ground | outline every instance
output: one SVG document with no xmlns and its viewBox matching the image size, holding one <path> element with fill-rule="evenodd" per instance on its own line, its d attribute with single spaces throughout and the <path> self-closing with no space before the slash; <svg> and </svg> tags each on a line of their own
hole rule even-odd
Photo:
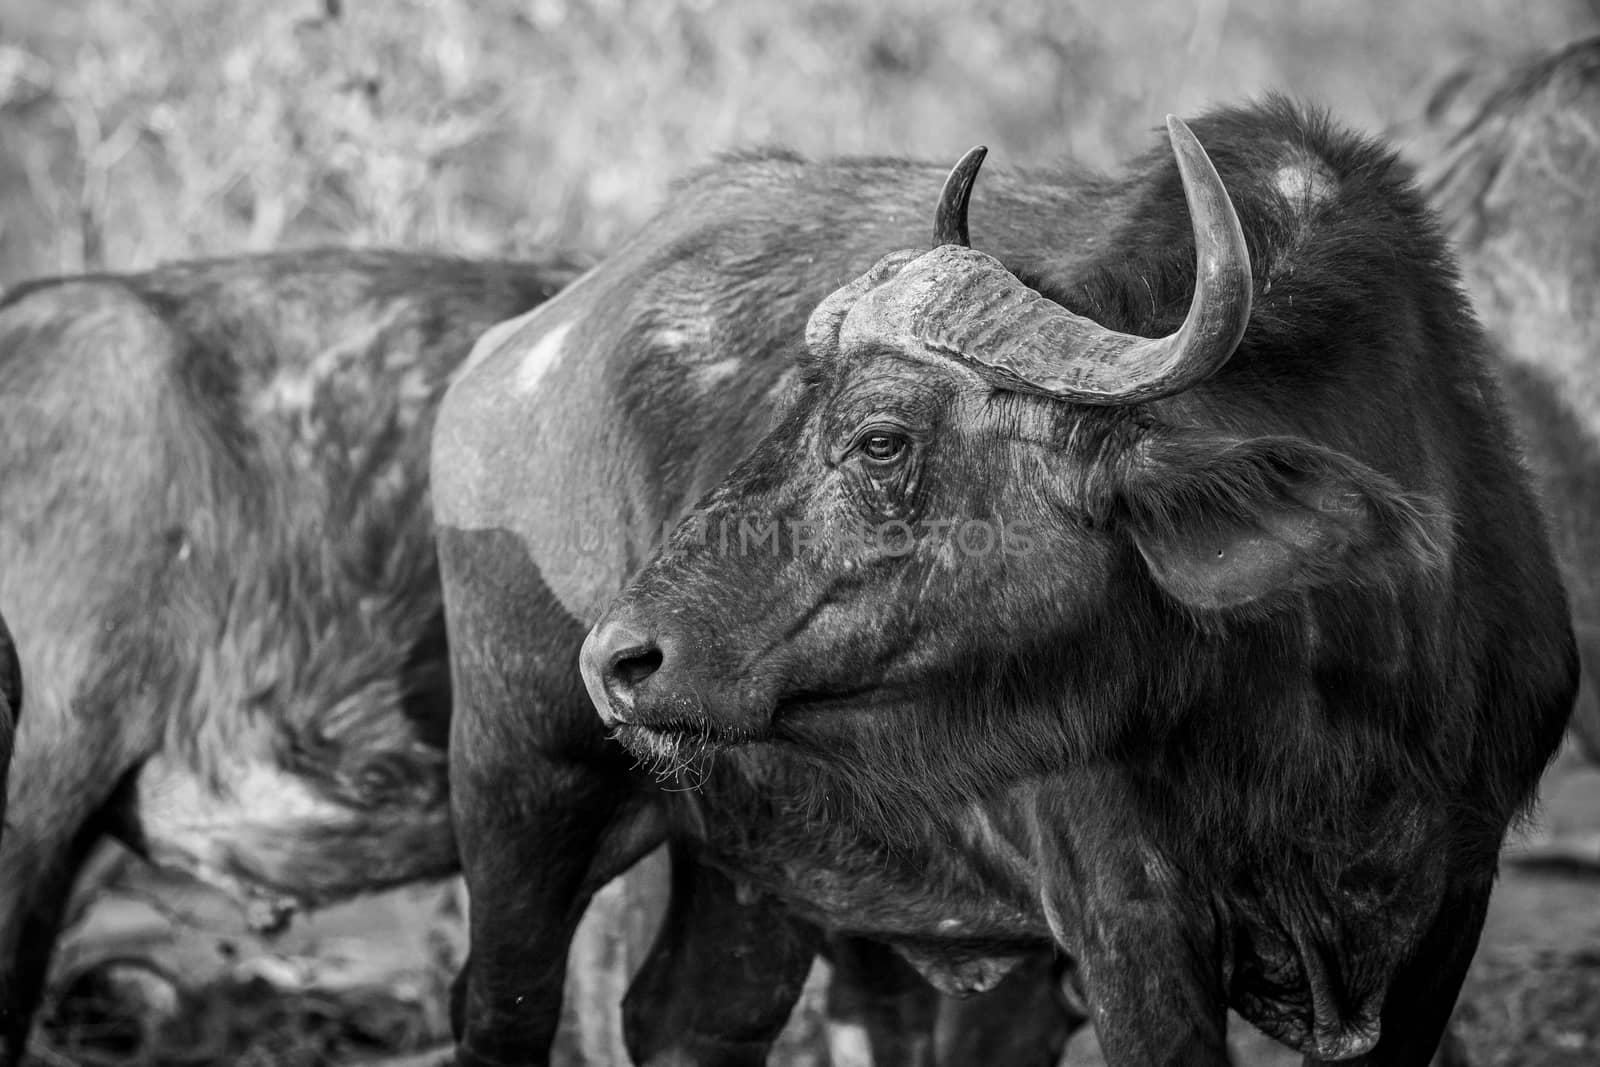
<svg viewBox="0 0 1600 1067">
<path fill-rule="evenodd" d="M 1152 141 L 1162 117 L 1277 89 L 1321 102 L 1361 129 L 1388 133 L 1418 160 L 1438 143 L 1418 117 L 1442 77 L 1469 85 L 1443 114 L 1464 110 L 1515 59 L 1600 30 L 1600 2 L 1563 0 L 1531 5 L 1500 0 L 1127 0 L 893 0 L 867 5 L 834 0 L 310 0 L 245 5 L 223 0 L 0 0 L 0 287 L 33 275 L 93 268 L 133 269 L 171 258 L 341 241 L 499 255 L 558 244 L 601 254 L 668 199 L 669 178 L 732 148 L 778 143 L 809 153 L 910 153 L 951 161 L 973 143 L 989 144 L 991 167 L 1072 160 L 1105 168 Z M 231 908 L 197 890 L 124 865 L 115 890 L 91 908 L 61 948 L 55 1010 L 37 1045 L 38 1063 L 300 1066 L 379 1059 L 434 1049 L 445 1039 L 444 989 L 463 949 L 456 887 L 424 887 L 359 902 L 302 921 L 270 945 L 251 936 Z M 1507 868 L 1457 1024 L 1473 1066 L 1600 1063 L 1600 879 L 1570 870 Z M 1600 774 L 1566 761 L 1549 778 L 1545 825 L 1557 831 L 1592 831 L 1600 858 Z M 618 990 L 593 981 L 574 996 L 566 1045 L 602 1038 Z M 792 1067 L 816 1063 L 815 985 L 779 1059 Z M 1241 1064 L 1290 1063 L 1241 1027 Z M 593 954 L 627 952 L 624 939 L 598 936 L 585 943 Z M 1098 1062 L 1087 1035 L 1072 1062 Z"/>
<path fill-rule="evenodd" d="M 34 1045 L 37 1067 L 144 1067 L 150 1065 L 297 1067 L 367 1063 L 396 1067 L 434 1067 L 448 1039 L 444 994 L 463 948 L 461 889 L 454 883 L 382 895 L 303 919 L 273 943 L 251 936 L 231 906 L 206 892 L 138 868 L 122 867 L 110 892 L 62 945 L 58 1003 Z M 1509 847 L 1482 944 L 1456 1013 L 1457 1067 L 1590 1067 L 1600 1060 L 1600 866 L 1583 866 L 1586 855 L 1600 865 L 1600 770 L 1567 753 L 1546 777 L 1539 819 Z M 571 1002 L 562 1048 L 604 1047 L 622 988 L 587 984 Z M 818 1010 L 825 971 L 821 964 L 774 1061 L 775 1067 L 826 1067 Z M 605 973 L 606 955 L 626 952 L 649 917 L 627 915 L 614 935 L 582 938 L 589 956 L 575 960 L 575 973 Z M 1240 1067 L 1293 1067 L 1300 1059 L 1235 1019 L 1236 1060 Z M 1527 841 L 1561 841 L 1571 861 L 1525 865 Z M 1085 1031 L 1068 1051 L 1067 1067 L 1099 1067 L 1093 1034 Z"/>
</svg>

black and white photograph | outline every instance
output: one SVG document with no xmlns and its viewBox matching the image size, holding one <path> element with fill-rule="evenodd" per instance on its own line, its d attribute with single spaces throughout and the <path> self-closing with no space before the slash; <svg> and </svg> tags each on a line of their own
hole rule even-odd
<svg viewBox="0 0 1600 1067">
<path fill-rule="evenodd" d="M 0 0 L 0 1067 L 1595 1067 L 1600 1061 L 1600 0 L 279 0 Z"/>
</svg>

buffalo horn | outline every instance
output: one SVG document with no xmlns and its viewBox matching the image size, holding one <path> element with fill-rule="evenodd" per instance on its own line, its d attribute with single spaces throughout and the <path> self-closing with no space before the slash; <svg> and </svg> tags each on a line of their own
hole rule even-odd
<svg viewBox="0 0 1600 1067">
<path fill-rule="evenodd" d="M 933 246 L 938 247 L 942 245 L 970 246 L 967 215 L 973 184 L 988 151 L 986 146 L 978 146 L 969 150 L 951 170 L 944 184 L 937 206 Z"/>
<path fill-rule="evenodd" d="M 1116 332 L 1075 314 L 1026 286 L 994 258 L 971 248 L 940 246 L 903 266 L 880 286 L 861 295 L 840 325 L 840 345 L 887 344 L 938 352 L 987 368 L 1012 389 L 1042 393 L 1085 405 L 1126 405 L 1180 394 L 1215 373 L 1229 358 L 1244 334 L 1251 310 L 1252 286 L 1250 261 L 1241 225 L 1224 186 L 1201 145 L 1183 122 L 1169 115 L 1167 125 L 1191 217 L 1196 248 L 1197 280 L 1186 318 L 1175 334 L 1156 339 Z M 944 237 L 945 214 L 941 200 L 939 230 Z M 965 193 L 946 200 L 965 202 Z"/>
</svg>

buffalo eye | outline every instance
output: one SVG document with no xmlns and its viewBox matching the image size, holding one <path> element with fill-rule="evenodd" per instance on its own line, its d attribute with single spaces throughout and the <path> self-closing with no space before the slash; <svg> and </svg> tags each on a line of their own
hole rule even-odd
<svg viewBox="0 0 1600 1067">
<path fill-rule="evenodd" d="M 907 446 L 906 438 L 897 434 L 882 432 L 874 432 L 865 436 L 858 447 L 864 458 L 875 463 L 889 463 L 899 458 L 904 452 Z"/>
<path fill-rule="evenodd" d="M 858 506 L 867 516 L 879 519 L 902 519 L 917 507 L 924 457 L 917 433 L 887 419 L 875 419 L 852 434 L 835 459 L 835 464 L 847 457 L 852 461 L 843 467 L 844 480 Z"/>
</svg>

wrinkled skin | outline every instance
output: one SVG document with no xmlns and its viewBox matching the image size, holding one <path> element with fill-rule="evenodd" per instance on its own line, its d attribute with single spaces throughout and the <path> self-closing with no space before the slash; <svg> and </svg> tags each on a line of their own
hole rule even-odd
<svg viewBox="0 0 1600 1067">
<path fill-rule="evenodd" d="M 29 699 L 16 738 L 0 876 L 0 1062 L 14 1063 L 24 1045 L 69 889 L 89 848 L 109 832 L 152 861 L 191 873 L 232 895 L 269 929 L 294 910 L 454 870 L 443 751 L 449 716 L 446 649 L 426 486 L 427 427 L 450 374 L 491 323 L 539 304 L 579 270 L 562 259 L 503 265 L 393 253 L 328 251 L 173 264 L 145 274 L 69 278 L 19 285 L 0 302 L 0 608 L 13 626 Z M 13 673 L 0 661 L 0 689 L 11 700 Z"/>
<path fill-rule="evenodd" d="M 742 160 L 695 179 L 635 241 L 545 307 L 486 336 L 441 409 L 432 467 L 453 664 L 452 803 L 472 902 L 472 959 L 457 988 L 458 1064 L 545 1064 L 559 1012 L 566 944 L 590 894 L 661 839 L 672 839 L 684 893 L 626 1008 L 630 1049 L 639 1063 L 761 1063 L 822 933 L 889 950 L 944 993 L 982 994 L 1052 951 L 1068 958 L 1110 1064 L 1224 1063 L 1228 1006 L 1315 1060 L 1424 1065 L 1433 1052 L 1477 940 L 1501 838 L 1560 739 L 1576 678 L 1562 594 L 1482 362 L 1483 341 L 1453 286 L 1450 265 L 1405 175 L 1383 154 L 1275 105 L 1194 124 L 1239 210 L 1254 265 L 1254 309 L 1243 345 L 1215 378 L 1174 398 L 1095 409 L 1019 389 L 950 354 L 828 335 L 801 349 L 810 309 L 892 249 L 919 249 L 939 171 L 908 164 Z M 1124 183 L 986 174 L 973 200 L 972 242 L 1063 306 L 1132 335 L 1169 334 L 1186 308 L 1195 255 L 1171 159 L 1152 155 Z M 998 526 L 1027 536 L 1016 552 L 970 550 L 932 532 L 907 546 L 846 536 L 861 521 Z M 658 529 L 694 504 L 696 513 L 657 551 Z M 579 652 L 602 726 L 571 671 Z M 1043 1026 L 1034 1053 L 1060 1036 Z"/>
<path fill-rule="evenodd" d="M 1600 216 L 1600 38 L 1573 45 L 1510 74 L 1458 129 L 1423 174 L 1424 187 L 1461 254 L 1464 281 L 1495 344 L 1508 402 L 1537 478 L 1571 604 L 1585 674 L 1572 723 L 1575 736 L 1591 759 L 1600 759 L 1600 694 L 1594 682 L 1600 663 L 1600 436 L 1600 243 L 1590 222 Z"/>
</svg>

